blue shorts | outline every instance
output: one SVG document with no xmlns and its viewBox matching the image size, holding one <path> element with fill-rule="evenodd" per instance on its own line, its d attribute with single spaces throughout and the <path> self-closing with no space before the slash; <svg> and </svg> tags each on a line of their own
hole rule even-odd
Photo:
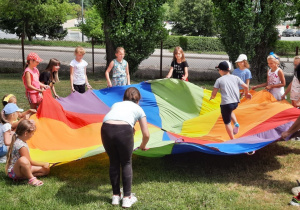
<svg viewBox="0 0 300 210">
<path fill-rule="evenodd" d="M 238 105 L 238 103 L 232 103 L 230 104 L 220 105 L 221 109 L 221 112 L 224 124 L 227 124 L 231 123 L 231 115 L 232 111 L 236 109 Z"/>
<path fill-rule="evenodd" d="M 2 145 L 4 146 L 0 147 L 0 157 L 5 156 L 7 153 L 8 152 L 7 147 L 6 145 Z"/>
</svg>

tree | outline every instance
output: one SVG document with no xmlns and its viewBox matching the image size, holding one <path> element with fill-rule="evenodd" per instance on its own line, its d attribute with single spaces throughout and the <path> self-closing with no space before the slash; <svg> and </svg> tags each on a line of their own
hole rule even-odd
<svg viewBox="0 0 300 210">
<path fill-rule="evenodd" d="M 247 54 L 251 64 L 251 70 L 258 80 L 261 80 L 263 73 L 265 73 L 267 65 L 267 61 L 266 59 L 268 54 L 275 49 L 275 44 L 277 40 L 277 33 L 275 26 L 285 17 L 286 11 L 290 2 L 286 0 L 279 1 L 277 0 L 213 0 L 216 7 L 216 14 L 217 22 L 220 32 L 220 37 L 225 49 L 229 56 L 230 61 L 234 62 L 240 53 Z"/>
<path fill-rule="evenodd" d="M 163 14 L 161 5 L 166 1 L 164 0 L 149 0 L 145 1 L 127 0 L 101 0 L 93 2 L 96 4 L 102 18 L 105 37 L 107 66 L 114 57 L 116 47 L 121 46 L 126 50 L 126 54 L 125 58 L 129 63 L 131 75 L 137 70 L 139 64 L 153 53 L 155 48 L 160 41 L 166 38 L 167 32 L 163 26 L 163 19 L 162 21 Z"/>
<path fill-rule="evenodd" d="M 95 6 L 90 9 L 88 9 L 85 13 L 85 22 L 84 24 L 80 24 L 80 28 L 83 34 L 90 38 L 95 38 L 96 40 L 96 41 L 100 42 L 104 41 L 103 22 L 98 11 L 96 7 Z"/>
<path fill-rule="evenodd" d="M 183 35 L 202 36 L 212 36 L 216 34 L 215 25 L 215 20 L 213 12 L 214 6 L 212 0 L 181 0 L 175 4 L 175 1 L 171 7 L 170 11 L 172 19 L 175 23 L 172 31 L 177 34 Z"/>
<path fill-rule="evenodd" d="M 68 33 L 62 29 L 61 24 L 65 22 L 68 13 L 71 12 L 71 5 L 65 0 L 37 0 L 33 1 L 21 0 L 14 0 L 13 2 L 9 0 L 0 0 L 0 28 L 5 31 L 9 33 L 15 33 L 19 36 L 24 33 L 28 38 L 31 42 L 33 36 L 40 34 L 46 36 L 47 34 L 51 38 L 62 38 Z"/>
</svg>

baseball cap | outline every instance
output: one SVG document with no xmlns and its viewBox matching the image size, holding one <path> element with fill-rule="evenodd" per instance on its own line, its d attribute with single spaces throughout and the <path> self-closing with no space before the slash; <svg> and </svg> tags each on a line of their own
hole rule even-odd
<svg viewBox="0 0 300 210">
<path fill-rule="evenodd" d="M 16 104 L 12 103 L 8 103 L 3 109 L 4 113 L 7 114 L 11 114 L 18 111 L 19 112 L 23 112 L 24 110 L 19 108 Z"/>
<path fill-rule="evenodd" d="M 247 56 L 244 54 L 240 54 L 236 61 L 236 63 L 239 62 L 246 60 L 247 60 Z"/>
<path fill-rule="evenodd" d="M 229 66 L 227 61 L 222 61 L 224 62 L 220 62 L 218 66 L 215 68 L 219 68 L 217 69 L 228 71 L 229 70 Z"/>
<path fill-rule="evenodd" d="M 36 53 L 32 52 L 28 54 L 27 59 L 28 60 L 33 60 L 38 62 L 42 62 L 43 61 Z"/>
</svg>

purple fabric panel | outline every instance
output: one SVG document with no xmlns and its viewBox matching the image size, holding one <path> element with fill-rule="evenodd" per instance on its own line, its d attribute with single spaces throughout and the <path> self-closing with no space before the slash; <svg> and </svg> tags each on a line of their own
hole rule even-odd
<svg viewBox="0 0 300 210">
<path fill-rule="evenodd" d="M 92 90 L 87 90 L 86 92 L 82 94 L 75 91 L 68 96 L 64 98 L 55 99 L 63 106 L 65 110 L 78 113 L 91 114 L 106 114 L 110 109 L 107 105 L 102 102 L 93 92 Z"/>
</svg>

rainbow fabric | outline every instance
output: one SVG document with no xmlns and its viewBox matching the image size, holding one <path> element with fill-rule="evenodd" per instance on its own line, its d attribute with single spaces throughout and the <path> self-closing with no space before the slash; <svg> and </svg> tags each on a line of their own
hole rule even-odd
<svg viewBox="0 0 300 210">
<path fill-rule="evenodd" d="M 100 133 L 103 118 L 115 102 L 122 101 L 125 90 L 129 87 L 134 86 L 141 92 L 142 98 L 139 104 L 144 110 L 147 116 L 150 138 L 148 145 L 150 149 L 146 151 L 136 150 L 135 154 L 151 157 L 159 157 L 164 155 L 196 151 L 219 155 L 230 155 L 246 153 L 255 151 L 275 141 L 279 138 L 282 131 L 287 130 L 300 114 L 300 110 L 294 108 L 286 101 L 277 101 L 268 91 L 252 92 L 253 96 L 251 100 L 243 99 L 236 110 L 234 111 L 240 124 L 240 130 L 235 139 L 230 141 L 220 114 L 220 94 L 214 99 L 209 101 L 211 91 L 199 87 L 191 83 L 173 79 L 164 79 L 140 83 L 135 85 L 107 88 L 99 90 L 90 90 L 83 94 L 76 92 L 65 98 L 54 100 L 49 89 L 44 94 L 44 98 L 36 115 L 30 117 L 36 121 L 37 129 L 34 135 L 28 142 L 30 149 L 31 156 L 34 160 L 45 161 L 54 164 L 63 163 L 95 155 L 105 151 L 102 145 Z M 135 129 L 135 147 L 139 146 L 142 140 L 142 134 L 137 122 Z"/>
</svg>

